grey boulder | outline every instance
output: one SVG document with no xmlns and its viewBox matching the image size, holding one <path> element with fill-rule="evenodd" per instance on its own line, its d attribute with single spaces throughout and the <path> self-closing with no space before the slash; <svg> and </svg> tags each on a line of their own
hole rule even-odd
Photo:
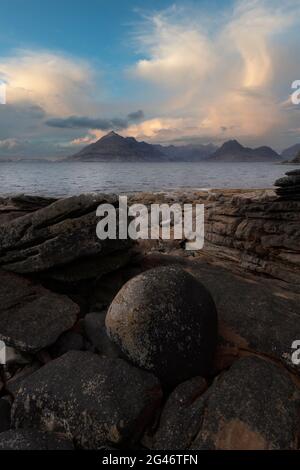
<svg viewBox="0 0 300 470">
<path fill-rule="evenodd" d="M 121 359 L 115 359 L 103 358 L 90 352 L 71 351 L 51 362 L 24 380 L 16 392 L 12 412 L 12 423 L 15 428 L 36 428 L 42 431 L 64 433 L 69 439 L 73 439 L 78 447 L 89 449 L 98 449 L 104 445 L 112 444 L 116 445 L 128 440 L 136 440 L 151 418 L 152 414 L 159 405 L 161 398 L 161 390 L 159 382 L 153 375 L 135 368 Z"/>
<path fill-rule="evenodd" d="M 127 282 L 114 299 L 110 306 L 106 318 L 106 326 L 109 337 L 115 342 L 130 361 L 144 369 L 152 372 L 168 385 L 173 385 L 181 382 L 196 375 L 208 375 L 211 368 L 217 340 L 217 311 L 213 300 L 208 290 L 191 275 L 178 266 L 154 268 L 139 275 Z"/>
<path fill-rule="evenodd" d="M 72 327 L 76 320 L 79 310 L 79 306 L 65 296 L 53 293 L 36 283 L 15 274 L 0 270 L 0 339 L 8 345 L 15 347 L 18 350 L 25 352 L 36 352 L 54 343 L 61 334 Z"/>
<path fill-rule="evenodd" d="M 240 359 L 234 363 L 228 372 L 221 374 L 202 398 L 204 407 L 201 418 L 198 422 L 199 430 L 191 446 L 192 449 L 205 450 L 284 450 L 297 449 L 299 428 L 300 397 L 299 392 L 289 375 L 283 368 L 263 359 L 254 356 Z"/>
</svg>

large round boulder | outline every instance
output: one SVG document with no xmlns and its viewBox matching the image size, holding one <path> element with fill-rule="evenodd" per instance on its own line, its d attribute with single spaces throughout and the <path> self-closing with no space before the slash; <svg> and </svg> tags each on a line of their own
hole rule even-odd
<svg viewBox="0 0 300 470">
<path fill-rule="evenodd" d="M 208 290 L 190 274 L 176 266 L 154 268 L 141 274 L 127 282 L 114 299 L 108 311 L 106 318 L 106 327 L 109 337 L 117 344 L 128 359 L 133 363 L 144 369 L 152 372 L 166 384 L 174 385 L 196 375 L 207 375 L 210 371 L 217 340 L 217 311 L 213 300 Z"/>
</svg>

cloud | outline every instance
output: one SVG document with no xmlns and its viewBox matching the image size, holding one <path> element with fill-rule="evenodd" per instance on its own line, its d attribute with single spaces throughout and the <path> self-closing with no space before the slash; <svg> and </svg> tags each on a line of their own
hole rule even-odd
<svg viewBox="0 0 300 470">
<path fill-rule="evenodd" d="M 12 149 L 14 149 L 20 145 L 17 139 L 13 138 L 8 138 L 10 139 L 6 139 L 0 140 L 0 149 L 8 150 L 9 151 Z"/>
<path fill-rule="evenodd" d="M 91 95 L 93 91 L 94 87 L 93 81 L 94 77 L 93 70 L 87 62 L 77 58 L 71 58 L 59 53 L 44 51 L 34 51 L 25 49 L 17 51 L 8 57 L 0 57 L 0 76 L 7 82 L 7 102 L 13 105 L 23 103 L 31 103 L 42 108 L 49 114 L 56 114 L 65 115 L 89 108 L 92 99 Z"/>
<path fill-rule="evenodd" d="M 145 116 L 143 111 L 141 110 L 139 110 L 128 114 L 127 117 L 129 121 L 134 121 L 132 122 L 143 120 Z"/>
<path fill-rule="evenodd" d="M 140 77 L 160 84 L 164 84 L 168 86 L 179 86 L 187 82 L 194 82 L 206 76 L 208 72 L 214 68 L 216 57 L 210 40 L 201 29 L 201 27 L 189 27 L 185 24 L 177 23 L 167 18 L 167 14 L 157 14 L 150 19 L 150 23 L 152 30 L 149 34 L 145 33 L 141 34 L 138 38 L 141 44 L 146 48 L 150 58 L 140 59 L 136 65 L 136 74 Z"/>
<path fill-rule="evenodd" d="M 63 129 L 93 129 L 108 130 L 112 128 L 118 128 L 122 129 L 127 127 L 128 121 L 120 119 L 95 119 L 87 117 L 71 116 L 67 118 L 55 118 L 47 120 L 46 123 L 49 127 L 53 127 Z"/>
<path fill-rule="evenodd" d="M 53 118 L 46 121 L 46 125 L 50 127 L 58 128 L 63 129 L 96 129 L 106 131 L 112 129 L 117 130 L 121 130 L 127 128 L 131 122 L 139 121 L 144 118 L 144 114 L 142 110 L 137 111 L 128 114 L 126 118 L 114 118 L 110 119 L 82 117 L 80 116 L 72 116 L 65 118 Z"/>
<path fill-rule="evenodd" d="M 298 41 L 300 22 L 300 0 L 239 0 L 228 4 L 221 10 L 201 9 L 201 2 L 195 2 L 189 7 L 175 7 L 143 16 L 133 35 L 134 46 L 139 58 L 132 67 L 117 78 L 123 81 L 119 89 L 126 89 L 126 96 L 114 96 L 109 82 L 104 85 L 103 70 L 97 69 L 96 65 L 78 57 L 71 57 L 61 52 L 25 49 L 0 57 L 0 78 L 7 82 L 7 105 L 0 107 L 0 154 L 8 152 L 25 155 L 53 156 L 68 151 L 68 147 L 83 145 L 93 142 L 112 129 L 124 135 L 159 143 L 224 141 L 230 138 L 238 138 L 245 144 L 258 146 L 264 143 L 280 147 L 292 144 L 299 130 L 299 108 L 290 105 L 291 83 L 299 78 Z"/>
<path fill-rule="evenodd" d="M 130 73 L 138 80 L 150 84 L 151 88 L 153 107 L 159 111 L 158 118 L 163 125 L 167 117 L 182 118 L 182 127 L 178 130 L 184 138 L 195 134 L 196 128 L 199 136 L 206 136 L 212 139 L 218 139 L 220 135 L 225 139 L 233 136 L 261 142 L 265 139 L 281 139 L 289 120 L 280 106 L 280 102 L 283 98 L 288 99 L 295 66 L 286 62 L 290 56 L 292 40 L 296 46 L 296 37 L 293 33 L 300 25 L 300 1 L 296 0 L 284 2 L 263 0 L 243 0 L 235 3 L 232 9 L 219 12 L 218 18 L 209 16 L 196 9 L 191 13 L 185 15 L 185 10 L 175 7 L 146 18 L 142 29 L 135 36 L 142 59 L 138 60 Z M 157 130 L 157 135 L 164 135 L 164 139 L 172 139 L 174 131 L 168 127 Z M 278 87 L 279 82 L 283 85 L 279 91 Z M 151 138 L 155 140 L 153 133 Z"/>
</svg>

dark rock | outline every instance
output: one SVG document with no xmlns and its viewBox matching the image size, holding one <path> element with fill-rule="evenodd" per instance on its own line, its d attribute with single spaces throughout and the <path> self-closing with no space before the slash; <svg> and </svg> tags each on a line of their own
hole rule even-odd
<svg viewBox="0 0 300 470">
<path fill-rule="evenodd" d="M 0 265 L 7 270 L 19 273 L 41 273 L 55 279 L 64 279 L 69 276 L 71 281 L 78 278 L 87 279 L 99 275 L 114 269 L 126 260 L 113 259 L 110 267 L 108 255 L 128 249 L 131 244 L 130 240 L 118 240 L 107 239 L 103 241 L 99 240 L 96 234 L 96 227 L 99 220 L 96 216 L 96 208 L 102 203 L 110 203 L 117 206 L 117 198 L 113 196 L 94 195 L 90 194 L 61 199 L 46 207 L 37 211 L 19 218 L 5 225 L 0 225 L 0 237 L 1 241 L 0 256 Z M 101 258 L 105 259 L 105 265 L 101 266 Z M 74 265 L 75 260 L 79 264 Z"/>
<path fill-rule="evenodd" d="M 100 254 L 95 256 L 76 260 L 62 268 L 52 268 L 46 272 L 45 277 L 50 278 L 57 281 L 71 283 L 75 283 L 79 281 L 97 278 L 100 278 L 106 274 L 119 269 L 129 262 L 131 255 L 129 250 L 124 251 L 118 251 L 106 255 Z"/>
<path fill-rule="evenodd" d="M 183 450 L 188 448 L 197 433 L 198 429 L 203 413 L 204 407 L 204 403 L 202 399 L 203 394 L 207 388 L 207 382 L 201 377 L 195 377 L 177 386 L 168 399 L 162 412 L 158 429 L 155 435 L 152 448 L 160 450 Z"/>
<path fill-rule="evenodd" d="M 0 339 L 19 350 L 25 352 L 34 352 L 52 344 L 57 340 L 61 333 L 71 328 L 75 322 L 79 311 L 78 306 L 65 296 L 59 295 L 51 292 L 37 284 L 18 275 L 0 270 Z"/>
<path fill-rule="evenodd" d="M 104 358 L 89 352 L 72 351 L 51 362 L 23 381 L 14 401 L 12 412 L 12 422 L 15 428 L 37 428 L 43 431 L 62 432 L 75 441 L 79 447 L 93 449 L 112 443 L 116 445 L 125 440 L 138 438 L 160 402 L 161 396 L 161 389 L 158 381 L 153 375 L 133 367 L 121 359 L 114 359 Z"/>
<path fill-rule="evenodd" d="M 296 170 L 291 170 L 287 172 L 286 171 L 286 175 L 291 176 L 300 176 L 300 169 L 294 169 Z"/>
<path fill-rule="evenodd" d="M 287 176 L 277 179 L 275 182 L 275 186 L 278 186 L 283 188 L 296 185 L 300 183 L 300 175 L 289 175 L 291 176 Z"/>
<path fill-rule="evenodd" d="M 2 433 L 10 429 L 11 419 L 10 420 L 11 406 L 10 401 L 4 398 L 0 398 L 0 433 Z"/>
<path fill-rule="evenodd" d="M 106 327 L 109 336 L 121 349 L 128 359 L 137 365 L 152 372 L 166 383 L 171 384 L 179 383 L 198 374 L 205 375 L 209 373 L 211 367 L 217 339 L 217 314 L 214 302 L 208 290 L 192 276 L 180 268 L 174 266 L 154 269 L 146 272 L 132 279 L 122 288 L 113 301 L 106 317 Z"/>
<path fill-rule="evenodd" d="M 91 307 L 90 311 L 101 311 L 107 309 L 115 296 L 121 288 L 129 279 L 135 275 L 132 272 L 132 268 L 129 266 L 127 266 L 114 272 L 108 274 L 98 279 L 95 280 L 91 289 L 90 302 Z"/>
<path fill-rule="evenodd" d="M 0 198 L 0 225 L 5 224 L 19 217 L 26 215 L 26 214 L 37 210 L 51 204 L 56 200 L 52 198 L 47 198 L 35 196 L 30 196 L 21 194 L 19 195 L 13 196 L 5 198 Z"/>
<path fill-rule="evenodd" d="M 73 350 L 77 351 L 81 351 L 85 349 L 85 343 L 84 339 L 82 335 L 76 332 L 72 331 L 67 331 L 61 335 L 55 343 L 51 346 L 50 351 L 51 356 L 55 358 L 61 356 L 67 352 Z"/>
<path fill-rule="evenodd" d="M 17 370 L 11 377 L 11 378 L 6 381 L 6 390 L 12 395 L 14 395 L 16 390 L 17 391 L 20 387 L 21 385 L 23 380 L 27 377 L 31 375 L 39 369 L 42 365 L 39 361 L 35 360 L 35 361 L 28 365 L 24 367 Z"/>
<path fill-rule="evenodd" d="M 62 436 L 49 433 L 45 433 L 35 430 L 9 430 L 11 431 L 4 432 L 0 434 L 0 450 L 73 450 L 74 448 L 72 442 L 66 439 Z"/>
<path fill-rule="evenodd" d="M 192 449 L 207 450 L 281 450 L 296 449 L 299 427 L 300 395 L 294 384 L 285 370 L 266 360 L 255 357 L 248 357 L 236 361 L 229 371 L 221 375 L 208 390 L 202 398 L 204 405 L 203 417 L 198 421 L 199 431 L 191 446 Z"/>
<path fill-rule="evenodd" d="M 300 199 L 300 171 L 297 170 L 287 172 L 285 177 L 280 178 L 275 181 L 275 186 L 277 186 L 276 193 L 283 199 Z M 300 163 L 300 158 L 299 161 Z"/>
<path fill-rule="evenodd" d="M 91 313 L 85 316 L 84 321 L 84 327 L 87 338 L 95 351 L 105 356 L 112 357 L 121 357 L 121 352 L 117 346 L 112 342 L 108 336 L 106 331 L 105 324 L 106 311 L 103 312 L 95 313 Z"/>
</svg>

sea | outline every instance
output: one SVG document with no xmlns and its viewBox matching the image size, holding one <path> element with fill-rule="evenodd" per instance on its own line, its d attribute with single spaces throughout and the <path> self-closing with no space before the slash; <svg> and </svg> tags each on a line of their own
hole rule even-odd
<svg viewBox="0 0 300 470">
<path fill-rule="evenodd" d="M 298 167 L 291 165 L 284 165 L 269 163 L 229 163 L 187 162 L 140 163 L 100 162 L 71 162 L 58 163 L 44 162 L 21 162 L 9 163 L 1 162 L 0 167 L 0 192 L 1 196 L 20 194 L 61 197 L 91 192 L 116 193 L 147 192 L 155 192 L 182 189 L 219 189 L 272 188 L 276 179 L 284 175 L 284 173 Z"/>
</svg>

